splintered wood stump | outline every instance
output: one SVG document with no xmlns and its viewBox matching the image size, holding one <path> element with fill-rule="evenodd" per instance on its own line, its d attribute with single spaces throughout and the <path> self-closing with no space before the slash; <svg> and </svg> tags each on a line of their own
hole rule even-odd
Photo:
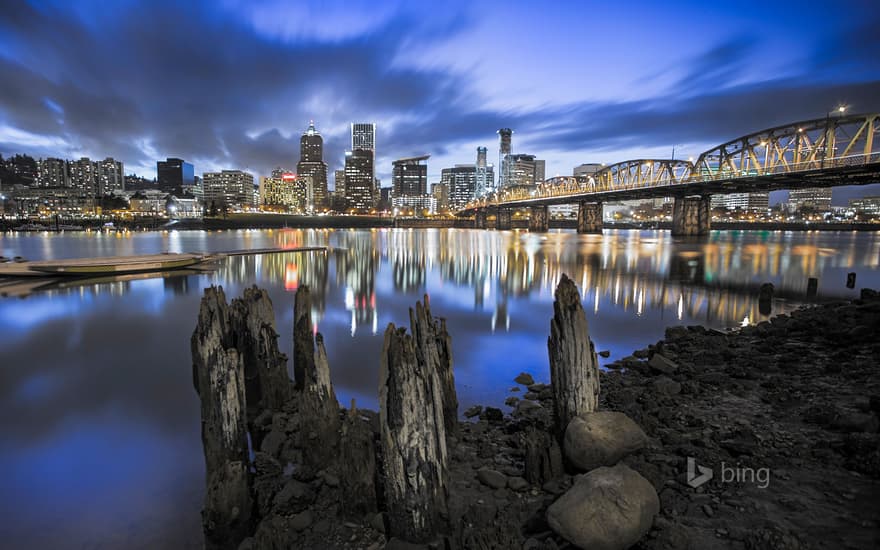
<svg viewBox="0 0 880 550">
<path fill-rule="evenodd" d="M 341 509 L 350 518 L 363 518 L 366 514 L 377 512 L 376 474 L 376 447 L 373 433 L 368 420 L 360 417 L 353 399 L 351 408 L 342 423 L 340 445 L 340 457 Z"/>
<path fill-rule="evenodd" d="M 415 339 L 390 323 L 385 333 L 380 365 L 379 401 L 380 405 L 380 436 L 384 462 L 386 506 L 389 519 L 389 534 L 413 542 L 426 542 L 443 530 L 443 520 L 447 512 L 447 455 L 441 383 L 436 370 L 432 371 L 419 363 Z"/>
<path fill-rule="evenodd" d="M 589 337 L 587 321 L 576 285 L 564 273 L 555 291 L 554 316 L 551 321 L 548 341 L 551 381 L 554 401 L 557 436 L 561 438 L 570 420 L 579 414 L 594 411 L 598 403 L 599 383 L 598 362 L 594 346 Z"/>
<path fill-rule="evenodd" d="M 194 383 L 201 402 L 202 438 L 206 463 L 207 483 L 203 521 L 207 548 L 235 548 L 248 533 L 249 523 L 253 506 L 248 471 L 248 457 L 244 366 L 241 355 L 233 348 L 230 333 L 230 314 L 222 288 L 207 288 L 201 303 L 198 322 L 191 339 Z"/>
<path fill-rule="evenodd" d="M 300 411 L 304 428 L 300 434 L 299 446 L 303 448 L 305 465 L 316 470 L 323 469 L 334 463 L 338 457 L 340 420 L 339 416 L 340 410 L 330 379 L 330 371 L 322 335 L 314 332 L 311 317 L 311 298 L 308 286 L 301 286 L 296 293 L 294 311 L 294 372 L 296 388 L 300 393 Z"/>
<path fill-rule="evenodd" d="M 436 371 L 440 381 L 441 398 L 443 404 L 444 422 L 447 435 L 455 435 L 458 430 L 458 402 L 455 386 L 451 345 L 451 338 L 446 328 L 445 319 L 434 319 L 431 314 L 429 298 L 427 293 L 424 297 L 424 306 L 417 301 L 415 310 L 410 309 L 410 320 L 411 330 L 416 343 L 416 351 L 419 364 L 430 371 Z"/>
<path fill-rule="evenodd" d="M 267 292 L 254 286 L 245 290 L 243 297 L 232 300 L 231 308 L 231 319 L 233 343 L 242 356 L 244 363 L 248 405 L 254 409 L 258 407 L 271 410 L 280 410 L 291 396 L 292 385 L 287 373 L 287 357 L 279 351 L 274 310 Z"/>
<path fill-rule="evenodd" d="M 540 486 L 547 482 L 560 477 L 564 472 L 562 453 L 557 440 L 546 431 L 535 427 L 528 427 L 522 435 L 522 446 L 524 450 L 524 478 L 532 484 Z"/>
</svg>

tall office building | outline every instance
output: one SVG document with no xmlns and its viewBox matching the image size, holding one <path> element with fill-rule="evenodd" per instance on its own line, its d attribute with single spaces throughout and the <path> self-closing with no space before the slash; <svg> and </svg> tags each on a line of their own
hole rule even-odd
<svg viewBox="0 0 880 550">
<path fill-rule="evenodd" d="M 499 164 L 500 170 L 498 188 L 502 189 L 510 184 L 511 176 L 511 168 L 509 162 L 509 158 L 512 152 L 512 138 L 513 130 L 509 128 L 503 128 L 498 130 L 499 140 Z"/>
<path fill-rule="evenodd" d="M 546 178 L 546 161 L 541 159 L 535 159 L 535 183 L 542 183 Z"/>
<path fill-rule="evenodd" d="M 820 212 L 829 211 L 831 208 L 832 192 L 832 188 L 804 188 L 806 189 L 793 190 L 789 192 L 789 205 L 792 210 L 799 210 L 805 208 L 809 208 Z"/>
<path fill-rule="evenodd" d="M 441 185 L 444 185 L 448 191 L 448 205 L 450 210 L 455 211 L 460 209 L 475 198 L 477 173 L 476 164 L 459 164 L 451 168 L 446 168 L 441 171 Z"/>
<path fill-rule="evenodd" d="M 71 187 L 90 195 L 94 195 L 97 191 L 96 184 L 96 170 L 95 163 L 84 157 L 76 161 L 70 161 L 68 164 L 68 174 L 70 186 Z"/>
<path fill-rule="evenodd" d="M 194 169 L 193 165 L 179 158 L 168 158 L 164 161 L 157 161 L 157 184 L 160 189 L 170 190 L 180 188 L 185 186 L 189 187 L 194 185 Z"/>
<path fill-rule="evenodd" d="M 534 155 L 520 154 L 508 155 L 509 185 L 514 186 L 533 186 L 537 183 L 543 180 L 543 161 L 538 161 L 536 159 Z M 541 163 L 541 174 L 539 175 L 537 168 L 539 162 Z"/>
<path fill-rule="evenodd" d="M 296 185 L 297 175 L 289 171 L 278 168 L 272 171 L 271 177 L 262 177 L 260 183 L 260 204 L 267 207 L 284 209 L 288 211 L 301 209 L 301 204 L 299 203 L 297 189 Z"/>
<path fill-rule="evenodd" d="M 346 152 L 345 165 L 345 196 L 347 208 L 363 212 L 370 210 L 375 205 L 374 190 L 373 165 L 373 151 L 362 149 Z"/>
<path fill-rule="evenodd" d="M 494 178 L 489 179 L 489 168 L 491 165 L 487 164 L 487 147 L 477 147 L 476 177 L 477 179 L 476 197 L 481 197 L 494 192 Z"/>
<path fill-rule="evenodd" d="M 297 165 L 297 176 L 307 187 L 308 204 L 305 210 L 319 210 L 327 207 L 327 188 L 328 166 L 323 160 L 323 139 L 315 127 L 312 120 L 308 128 L 302 135 L 300 146 L 300 161 Z"/>
<path fill-rule="evenodd" d="M 423 155 L 423 156 L 403 158 L 396 160 L 392 163 L 392 191 L 393 197 L 418 196 L 427 195 L 428 191 L 427 180 L 427 165 L 422 163 L 430 157 L 430 155 Z"/>
<path fill-rule="evenodd" d="M 359 150 L 366 151 L 371 151 L 373 160 L 372 163 L 371 176 L 375 182 L 376 134 L 376 123 L 351 123 L 351 151 Z"/>
<path fill-rule="evenodd" d="M 67 187 L 69 183 L 68 178 L 68 166 L 65 160 L 57 158 L 47 158 L 40 160 L 38 164 L 37 181 L 37 185 L 41 187 Z"/>
<path fill-rule="evenodd" d="M 101 161 L 96 162 L 96 176 L 97 194 L 102 195 L 123 191 L 125 187 L 125 179 L 123 163 L 109 157 Z"/>
<path fill-rule="evenodd" d="M 204 204 L 208 207 L 213 206 L 219 208 L 224 206 L 231 207 L 247 207 L 254 206 L 255 195 L 254 190 L 254 180 L 252 174 L 239 170 L 224 170 L 220 172 L 204 172 L 202 183 Z"/>
</svg>

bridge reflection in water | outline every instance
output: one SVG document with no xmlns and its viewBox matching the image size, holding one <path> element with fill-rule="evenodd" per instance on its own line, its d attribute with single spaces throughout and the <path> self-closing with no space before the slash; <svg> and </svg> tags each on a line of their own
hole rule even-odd
<svg viewBox="0 0 880 550">
<path fill-rule="evenodd" d="M 457 302 L 471 301 L 475 310 L 491 312 L 492 329 L 509 328 L 510 301 L 534 298 L 549 301 L 562 272 L 578 282 L 585 302 L 597 317 L 608 307 L 639 317 L 649 310 L 660 310 L 671 325 L 688 317 L 712 326 L 733 326 L 747 319 L 754 323 L 766 317 L 758 312 L 757 294 L 760 284 L 771 281 L 777 288 L 773 314 L 789 310 L 805 300 L 808 277 L 820 278 L 819 298 L 848 297 L 855 293 L 844 286 L 846 272 L 857 267 L 864 287 L 877 275 L 880 241 L 874 234 L 757 232 L 717 232 L 706 242 L 679 241 L 662 231 L 611 231 L 601 235 L 579 235 L 572 232 L 532 233 L 465 230 L 400 230 L 360 231 L 291 231 L 277 234 L 275 244 L 293 246 L 329 244 L 332 252 L 231 258 L 216 275 L 221 280 L 247 283 L 254 280 L 282 281 L 289 291 L 304 283 L 313 288 L 315 324 L 323 319 L 328 293 L 340 292 L 351 317 L 352 336 L 362 327 L 376 333 L 379 308 L 388 297 L 377 291 L 377 279 L 393 286 L 393 295 L 454 294 Z"/>
</svg>

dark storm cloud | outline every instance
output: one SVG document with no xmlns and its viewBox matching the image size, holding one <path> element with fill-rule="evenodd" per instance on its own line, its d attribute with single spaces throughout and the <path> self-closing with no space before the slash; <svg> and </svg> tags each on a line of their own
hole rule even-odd
<svg viewBox="0 0 880 550">
<path fill-rule="evenodd" d="M 130 166 L 151 164 L 156 157 L 179 156 L 195 161 L 199 172 L 210 167 L 246 168 L 263 175 L 276 166 L 294 167 L 299 135 L 313 117 L 326 137 L 325 160 L 337 168 L 349 143 L 343 124 L 357 119 L 379 121 L 382 159 L 421 153 L 473 157 L 458 144 L 491 141 L 498 127 L 514 127 L 521 150 L 592 153 L 613 151 L 693 143 L 712 145 L 777 124 L 821 116 L 840 100 L 860 111 L 880 111 L 880 71 L 877 60 L 876 18 L 823 36 L 816 51 L 806 48 L 811 74 L 745 78 L 749 60 L 760 56 L 754 35 L 720 36 L 701 54 L 671 65 L 679 70 L 669 87 L 651 89 L 634 100 L 552 104 L 531 110 L 482 107 L 493 90 L 475 91 L 467 73 L 445 69 L 426 58 L 423 66 L 404 65 L 394 60 L 414 44 L 452 38 L 475 23 L 465 15 L 428 27 L 417 16 L 398 15 L 366 33 L 334 39 L 307 37 L 280 40 L 249 24 L 245 14 L 220 10 L 210 3 L 161 2 L 121 4 L 98 10 L 37 7 L 19 0 L 0 11 L 0 125 L 58 140 L 24 146 L 0 134 L 2 152 L 71 155 L 75 152 L 120 158 Z M 51 151 L 61 139 L 68 144 L 67 151 Z"/>
</svg>

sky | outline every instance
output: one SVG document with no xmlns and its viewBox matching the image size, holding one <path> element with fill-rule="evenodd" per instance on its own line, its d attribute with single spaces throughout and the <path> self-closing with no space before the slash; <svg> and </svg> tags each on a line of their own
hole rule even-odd
<svg viewBox="0 0 880 550">
<path fill-rule="evenodd" d="M 5 0 L 0 17 L 0 153 L 69 158 L 110 156 L 125 162 L 126 172 L 154 178 L 157 160 L 176 155 L 193 163 L 197 174 L 218 169 L 244 169 L 260 177 L 278 166 L 293 169 L 299 158 L 299 137 L 313 119 L 325 139 L 325 158 L 331 172 L 342 167 L 351 122 L 377 123 L 377 175 L 389 186 L 393 159 L 429 153 L 429 182 L 438 181 L 441 168 L 475 161 L 477 146 L 488 146 L 490 159 L 498 159 L 497 128 L 513 128 L 513 150 L 546 159 L 547 176 L 571 174 L 573 167 L 584 162 L 612 163 L 634 158 L 692 157 L 723 142 L 772 126 L 821 117 L 843 103 L 850 112 L 880 112 L 880 12 L 870 0 L 831 2 L 726 2 L 462 1 L 434 2 L 357 0 L 308 2 L 229 0 L 198 1 Z M 873 187 L 835 190 L 835 203 L 844 204 L 849 197 L 880 192 Z"/>
</svg>

